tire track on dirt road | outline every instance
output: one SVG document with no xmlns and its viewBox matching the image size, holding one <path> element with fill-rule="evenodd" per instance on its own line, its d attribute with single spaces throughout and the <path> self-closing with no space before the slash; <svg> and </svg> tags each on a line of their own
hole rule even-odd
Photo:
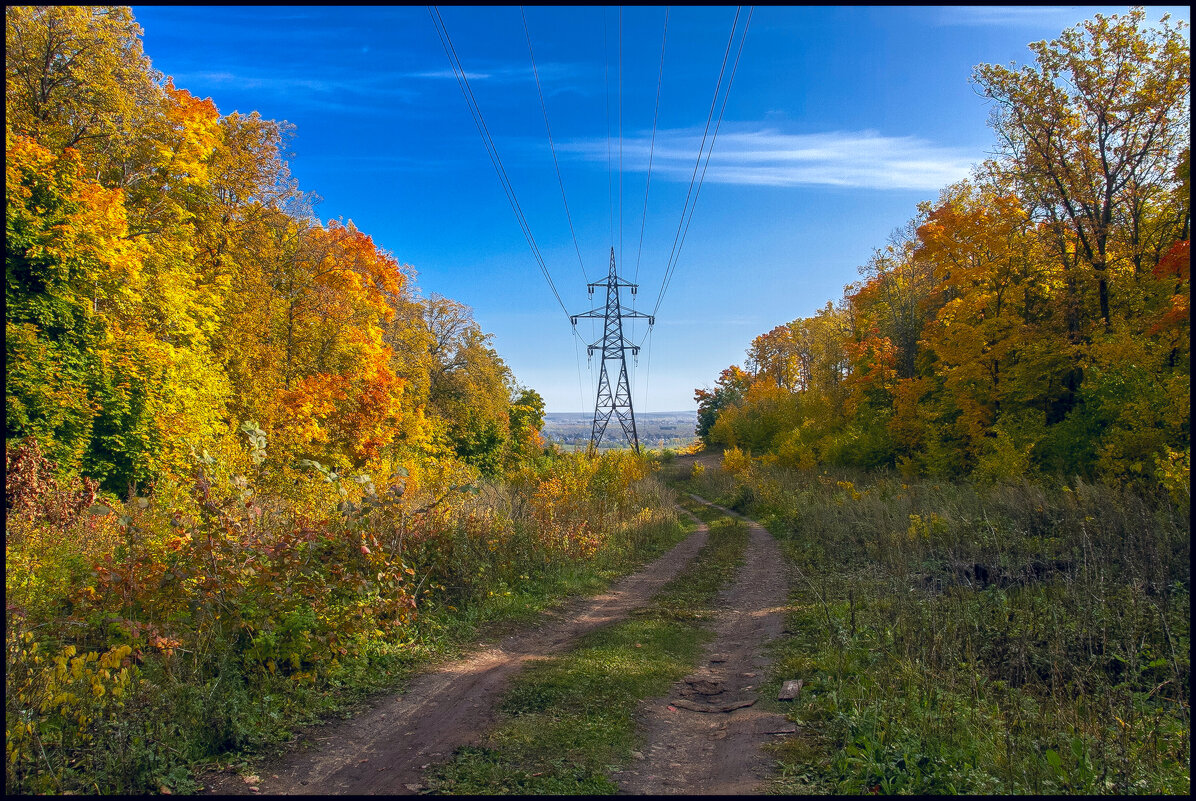
<svg viewBox="0 0 1196 801">
<path fill-rule="evenodd" d="M 775 735 L 795 732 L 795 728 L 784 715 L 756 710 L 757 688 L 765 679 L 764 645 L 782 633 L 788 589 L 787 566 L 777 542 L 761 525 L 695 496 L 691 497 L 749 525 L 749 539 L 736 580 L 719 595 L 714 640 L 707 645 L 700 669 L 674 685 L 669 695 L 649 701 L 641 708 L 640 721 L 649 743 L 641 759 L 615 777 L 622 794 L 758 794 L 773 771 L 774 763 L 760 748 Z"/>
<path fill-rule="evenodd" d="M 632 610 L 643 605 L 691 562 L 708 539 L 705 524 L 637 574 L 622 578 L 600 595 L 567 603 L 561 610 L 546 613 L 542 624 L 507 637 L 469 657 L 429 669 L 413 678 L 406 688 L 352 719 L 323 725 L 306 738 L 305 746 L 259 767 L 259 779 L 251 785 L 238 775 L 225 773 L 202 777 L 207 794 L 412 794 L 421 790 L 423 766 L 446 759 L 458 746 L 476 744 L 495 721 L 496 706 L 514 675 L 529 661 L 561 652 L 584 634 L 627 617 Z"/>
</svg>

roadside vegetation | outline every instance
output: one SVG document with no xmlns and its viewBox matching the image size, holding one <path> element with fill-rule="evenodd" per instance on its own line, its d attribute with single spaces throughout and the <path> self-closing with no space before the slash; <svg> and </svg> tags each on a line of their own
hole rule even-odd
<svg viewBox="0 0 1196 801">
<path fill-rule="evenodd" d="M 506 480 L 404 492 L 405 504 L 357 485 L 343 497 L 335 483 L 312 477 L 280 494 L 213 463 L 197 470 L 193 486 L 162 486 L 156 494 L 80 507 L 81 489 L 56 483 L 32 444 L 12 452 L 8 461 L 6 689 L 7 792 L 144 792 L 193 790 L 192 768 L 212 759 L 240 759 L 286 742 L 299 726 L 344 707 L 366 692 L 391 686 L 422 659 L 450 652 L 485 628 L 525 619 L 568 594 L 597 591 L 610 579 L 674 543 L 683 533 L 665 491 L 644 461 L 624 452 L 590 460 L 580 456 L 546 457 Z"/>
<path fill-rule="evenodd" d="M 461 747 L 449 762 L 431 768 L 426 779 L 432 791 L 441 794 L 614 794 L 619 789 L 610 775 L 631 762 L 634 750 L 645 747 L 636 733 L 635 713 L 643 700 L 664 694 L 673 682 L 693 672 L 710 633 L 704 624 L 714 615 L 713 600 L 742 560 L 748 527 L 697 504 L 693 510 L 710 523 L 709 540 L 689 567 L 663 588 L 650 604 L 635 611 L 630 620 L 593 632 L 565 655 L 537 662 L 520 674 L 500 705 L 500 722 L 479 747 Z"/>
<path fill-rule="evenodd" d="M 390 686 L 425 655 L 446 653 L 486 624 L 525 618 L 565 594 L 592 591 L 681 534 L 667 497 L 643 460 L 615 453 L 593 460 L 544 447 L 542 398 L 519 383 L 464 304 L 419 290 L 414 272 L 348 221 L 319 219 L 315 194 L 299 188 L 285 160 L 291 126 L 250 113 L 223 113 L 153 68 L 131 9 L 118 6 L 11 6 L 6 9 L 6 268 L 5 313 L 6 595 L 5 790 L 10 793 L 138 793 L 195 789 L 191 768 L 205 760 L 231 760 L 285 742 L 296 729 L 372 689 Z"/>
<path fill-rule="evenodd" d="M 776 647 L 772 686 L 799 677 L 805 686 L 789 712 L 800 733 L 778 748 L 781 792 L 872 793 L 1148 793 L 1187 794 L 1190 782 L 1190 514 L 1161 493 L 1151 496 L 1081 481 L 1049 488 L 1025 483 L 982 485 L 909 479 L 893 474 L 801 472 L 732 460 L 731 471 L 696 470 L 689 483 L 694 492 L 761 521 L 773 532 L 796 568 L 787 632 Z"/>
<path fill-rule="evenodd" d="M 801 678 L 806 684 L 791 713 L 802 732 L 781 749 L 784 790 L 862 793 L 1188 793 L 1190 786 L 1190 46 L 1185 22 L 1149 22 L 1142 8 L 1119 15 L 1096 15 L 1053 38 L 1029 44 L 1033 64 L 976 66 L 971 82 L 992 104 L 993 156 L 927 203 L 872 256 L 839 301 L 753 338 L 744 365 L 725 368 L 713 386 L 695 391 L 704 444 L 723 449 L 723 471 L 693 468 L 694 491 L 763 522 L 781 540 L 797 571 L 789 635 L 780 643 L 776 678 Z"/>
</svg>

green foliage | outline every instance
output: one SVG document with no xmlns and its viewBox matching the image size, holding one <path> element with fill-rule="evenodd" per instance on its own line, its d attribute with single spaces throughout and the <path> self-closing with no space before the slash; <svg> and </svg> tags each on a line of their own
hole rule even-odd
<svg viewBox="0 0 1196 801">
<path fill-rule="evenodd" d="M 468 414 L 464 423 L 454 430 L 451 436 L 456 454 L 463 462 L 477 468 L 484 476 L 494 476 L 501 470 L 506 438 L 498 421 L 477 419 L 476 415 Z"/>
<path fill-rule="evenodd" d="M 520 387 L 513 397 L 509 411 L 508 465 L 514 464 L 536 458 L 543 453 L 544 445 L 540 432 L 544 423 L 545 405 L 542 397 L 534 389 Z"/>
<path fill-rule="evenodd" d="M 695 390 L 695 399 L 698 405 L 697 435 L 707 440 L 720 413 L 724 409 L 730 407 L 742 398 L 749 386 L 749 376 L 739 368 L 734 366 L 722 372 L 713 391 L 709 390 Z M 719 440 L 719 444 L 736 444 Z"/>
<path fill-rule="evenodd" d="M 29 162 L 20 163 L 15 160 L 30 149 L 19 149 L 9 130 L 6 199 L 6 395 L 6 440 L 36 435 L 52 443 L 51 456 L 68 469 L 78 468 L 89 447 L 94 410 L 89 395 L 104 372 L 98 351 L 105 338 L 106 327 L 83 294 L 97 267 L 87 254 L 55 247 L 80 205 L 75 189 L 78 182 L 78 162 L 68 158 L 54 160 L 50 154 L 33 150 Z"/>
<path fill-rule="evenodd" d="M 1190 750 L 1190 527 L 1186 507 L 1130 490 L 1086 483 L 1050 488 L 992 479 L 972 485 L 902 479 L 886 473 L 822 475 L 755 466 L 734 476 L 708 472 L 691 480 L 696 490 L 723 503 L 738 502 L 779 536 L 797 575 L 787 635 L 778 642 L 772 681 L 803 678 L 803 693 L 789 712 L 801 733 L 777 752 L 782 764 L 781 791 L 794 792 L 965 794 L 1056 793 L 1187 793 L 1189 786 Z"/>
</svg>

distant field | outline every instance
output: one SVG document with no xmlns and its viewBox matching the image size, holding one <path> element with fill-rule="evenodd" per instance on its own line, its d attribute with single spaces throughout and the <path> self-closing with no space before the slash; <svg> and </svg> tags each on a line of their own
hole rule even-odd
<svg viewBox="0 0 1196 801">
<path fill-rule="evenodd" d="M 681 447 L 692 443 L 696 438 L 697 411 L 679 411 L 677 412 L 637 413 L 635 419 L 641 447 L 652 449 Z M 590 439 L 593 419 L 593 412 L 575 412 L 571 413 L 546 413 L 542 433 L 546 440 L 571 450 L 587 447 Z M 612 419 L 601 444 L 601 449 L 626 447 L 627 443 L 617 420 Z"/>
</svg>

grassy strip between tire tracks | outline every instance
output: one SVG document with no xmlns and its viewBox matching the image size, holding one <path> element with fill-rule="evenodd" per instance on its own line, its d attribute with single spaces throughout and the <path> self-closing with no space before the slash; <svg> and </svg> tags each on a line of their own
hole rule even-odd
<svg viewBox="0 0 1196 801">
<path fill-rule="evenodd" d="M 712 601 L 740 563 L 747 540 L 747 527 L 701 505 L 682 503 L 710 525 L 710 539 L 691 565 L 662 590 L 649 605 L 633 612 L 631 619 L 585 636 L 572 652 L 534 664 L 520 675 L 500 705 L 500 722 L 479 747 L 459 748 L 450 761 L 431 767 L 425 777 L 431 792 L 446 794 L 614 794 L 618 788 L 608 775 L 630 762 L 638 742 L 634 715 L 642 700 L 665 693 L 670 685 L 696 668 L 703 644 L 712 636 L 704 624 L 713 616 Z"/>
</svg>

